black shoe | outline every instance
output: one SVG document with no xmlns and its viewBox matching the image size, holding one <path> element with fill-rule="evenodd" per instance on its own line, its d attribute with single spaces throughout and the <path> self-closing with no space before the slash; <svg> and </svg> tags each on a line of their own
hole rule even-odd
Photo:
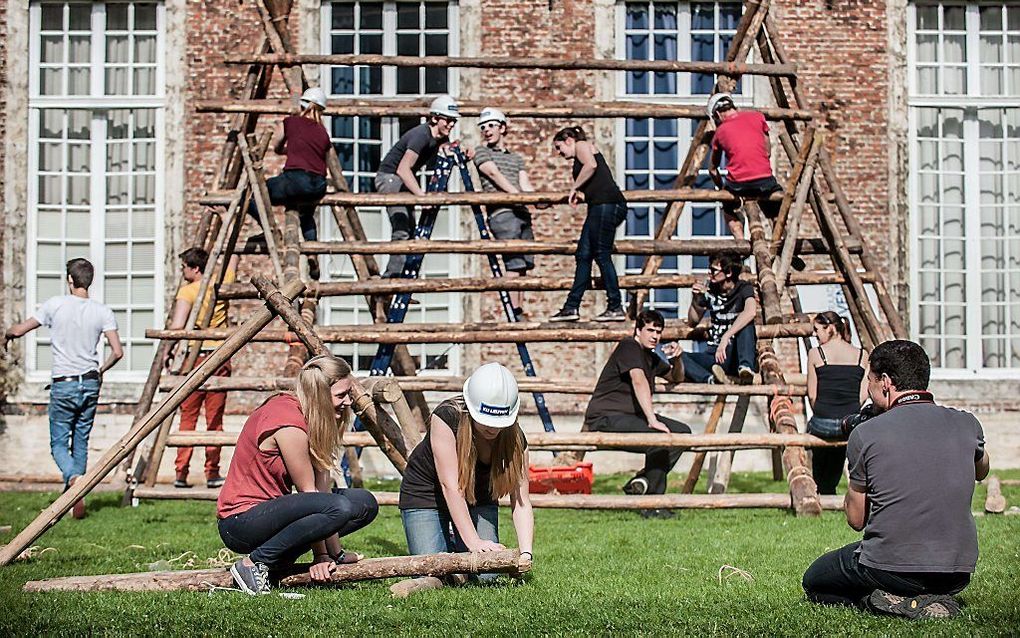
<svg viewBox="0 0 1020 638">
<path fill-rule="evenodd" d="M 551 322 L 568 322 L 577 321 L 581 318 L 577 309 L 570 309 L 565 307 L 548 319 Z"/>
<path fill-rule="evenodd" d="M 234 563 L 230 570 L 236 584 L 246 593 L 252 596 L 270 594 L 269 575 L 269 568 L 264 564 L 255 562 L 253 566 L 249 567 L 243 564 L 243 559 Z"/>
<path fill-rule="evenodd" d="M 791 261 L 791 267 L 795 270 L 799 272 L 806 270 L 806 264 L 802 258 L 798 256 L 794 256 Z"/>
<path fill-rule="evenodd" d="M 512 310 L 515 322 L 522 322 L 523 320 L 524 312 L 523 308 L 519 307 L 513 307 Z"/>
<path fill-rule="evenodd" d="M 626 321 L 627 317 L 626 313 L 621 306 L 616 308 L 609 308 L 602 313 L 594 317 L 594 321 L 603 322 L 613 322 Z"/>
<path fill-rule="evenodd" d="M 622 488 L 622 490 L 625 494 L 634 496 L 647 494 L 649 485 L 647 479 L 643 477 L 637 476 L 629 480 Z"/>
<path fill-rule="evenodd" d="M 320 270 L 319 263 L 318 259 L 314 256 L 310 256 L 307 258 L 308 270 L 308 275 L 310 279 L 314 281 L 318 281 L 320 277 Z"/>
<path fill-rule="evenodd" d="M 216 489 L 222 487 L 225 481 L 224 477 L 215 477 L 207 479 L 206 483 L 206 487 L 210 489 Z"/>
<path fill-rule="evenodd" d="M 881 590 L 875 590 L 864 601 L 865 607 L 874 613 L 897 616 L 912 619 L 925 619 L 948 618 L 954 617 L 960 613 L 960 604 L 954 597 L 947 595 L 921 595 L 910 597 L 900 596 Z"/>
<path fill-rule="evenodd" d="M 676 515 L 672 510 L 656 508 L 654 509 L 644 509 L 639 512 L 642 517 L 648 519 L 671 519 L 676 517 Z"/>
<path fill-rule="evenodd" d="M 746 366 L 740 366 L 738 371 L 738 375 L 739 381 L 741 385 L 751 385 L 754 380 L 754 371 L 750 367 Z"/>
<path fill-rule="evenodd" d="M 179 489 L 190 488 L 191 486 L 186 479 L 176 479 L 173 484 L 174 487 Z"/>
</svg>

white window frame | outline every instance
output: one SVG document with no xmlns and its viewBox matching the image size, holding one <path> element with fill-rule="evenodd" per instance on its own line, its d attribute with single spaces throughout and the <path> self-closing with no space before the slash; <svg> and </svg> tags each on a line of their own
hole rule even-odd
<svg viewBox="0 0 1020 638">
<path fill-rule="evenodd" d="M 411 306 L 408 312 L 408 321 L 415 321 L 415 315 L 431 309 L 447 308 L 450 322 L 457 323 L 463 320 L 463 293 L 444 293 L 442 301 L 432 301 L 441 292 L 415 296 L 421 303 Z M 383 67 L 382 94 L 360 94 L 355 74 L 355 92 L 350 95 L 329 94 L 330 99 L 399 99 L 416 97 L 411 94 L 397 94 L 396 89 L 396 67 Z M 462 211 L 460 207 L 446 207 L 439 215 L 433 234 L 436 239 L 460 239 Z M 396 55 L 397 17 L 396 0 L 385 0 L 383 11 L 383 55 Z M 449 267 L 436 269 L 430 262 L 430 256 L 426 256 L 421 273 L 422 278 L 463 276 L 466 263 L 463 255 L 444 255 Z M 448 0 L 448 56 L 458 56 L 460 48 L 459 3 L 455 0 Z M 381 158 L 400 138 L 399 117 L 381 117 Z M 460 374 L 463 349 L 455 345 L 445 351 L 449 363 L 445 369 L 419 370 L 419 376 Z M 332 2 L 323 1 L 320 10 L 320 46 L 322 51 L 331 51 Z M 384 241 L 389 239 L 389 223 L 384 208 L 359 208 L 362 213 L 382 216 L 381 236 L 367 236 L 369 241 Z M 328 209 L 320 209 L 319 228 L 323 230 L 324 239 L 340 237 Z M 352 309 L 359 325 L 367 325 L 373 322 L 363 298 L 358 297 Z M 343 312 L 329 304 L 320 304 L 318 321 L 324 325 L 332 323 L 333 314 Z M 459 95 L 460 74 L 456 67 L 449 70 L 449 94 L 455 97 Z M 410 346 L 412 355 L 421 356 L 420 365 L 426 365 L 426 351 L 429 346 L 446 346 L 450 344 L 415 344 Z M 341 257 L 341 276 L 355 277 L 350 257 Z M 331 88 L 331 65 L 322 65 L 319 72 L 324 84 Z M 461 180 L 456 170 L 450 181 L 450 189 L 454 191 Z M 380 269 L 385 266 L 386 256 L 378 256 Z M 356 158 L 354 174 L 359 173 Z M 426 31 L 423 23 L 421 31 L 423 37 Z M 431 94 L 417 94 L 421 97 Z"/>
<path fill-rule="evenodd" d="M 941 3 L 966 6 L 967 46 L 967 93 L 963 95 L 916 95 L 917 60 L 916 39 L 917 3 L 912 0 L 907 7 L 908 118 L 909 160 L 908 190 L 911 206 L 909 227 L 910 245 L 910 334 L 915 341 L 920 339 L 919 215 L 915 208 L 919 199 L 919 176 L 914 167 L 918 165 L 917 109 L 939 107 L 960 109 L 973 112 L 985 108 L 1017 107 L 1017 97 L 982 97 L 980 82 L 979 2 L 945 2 Z M 964 117 L 964 180 L 966 297 L 965 332 L 963 336 L 967 351 L 965 368 L 932 368 L 932 378 L 951 380 L 982 379 L 1020 379 L 1020 368 L 986 368 L 981 365 L 983 354 L 983 335 L 981 331 L 981 256 L 980 177 L 979 169 L 980 151 L 979 120 L 973 117 Z M 1010 2 L 997 2 L 1001 6 Z"/>
<path fill-rule="evenodd" d="M 155 246 L 153 312 L 156 323 L 166 312 L 161 286 L 165 276 L 164 255 L 165 135 L 165 5 L 162 0 L 152 0 L 156 6 L 156 31 L 163 36 L 157 38 L 156 94 L 152 96 L 104 96 L 105 60 L 105 3 L 94 3 L 91 16 L 90 75 L 90 95 L 39 95 L 39 76 L 41 9 L 42 2 L 31 2 L 29 9 L 30 20 L 29 49 L 30 60 L 29 83 L 28 201 L 30 205 L 26 222 L 27 237 L 25 258 L 26 316 L 34 314 L 44 299 L 38 299 L 36 289 L 38 220 L 35 209 L 38 201 L 39 139 L 38 135 L 40 113 L 44 109 L 92 110 L 90 130 L 90 164 L 93 174 L 90 184 L 90 258 L 97 273 L 90 290 L 90 297 L 102 302 L 104 298 L 105 246 L 107 109 L 155 109 L 156 153 L 155 203 L 154 210 Z M 38 370 L 36 352 L 39 336 L 37 330 L 26 335 L 26 381 L 42 382 L 50 378 L 50 370 Z M 113 382 L 141 382 L 147 377 L 147 369 L 127 370 L 114 367 L 103 376 L 105 380 Z M 123 343 L 132 339 L 123 326 L 118 326 Z M 95 175 L 95 167 L 103 167 L 100 177 Z M 106 357 L 101 346 L 100 358 Z"/>
</svg>

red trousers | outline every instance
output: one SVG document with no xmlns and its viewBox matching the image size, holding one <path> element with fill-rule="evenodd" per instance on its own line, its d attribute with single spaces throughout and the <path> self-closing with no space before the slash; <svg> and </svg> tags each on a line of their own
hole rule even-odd
<svg viewBox="0 0 1020 638">
<path fill-rule="evenodd" d="M 227 392 L 215 391 L 195 391 L 187 397 L 181 405 L 181 413 L 179 431 L 196 431 L 200 411 L 204 406 L 207 431 L 222 431 Z M 205 473 L 207 479 L 220 477 L 220 457 L 221 447 L 208 445 L 205 449 Z M 177 453 L 175 463 L 177 478 L 182 479 L 187 478 L 194 447 L 179 447 Z M 216 371 L 215 376 L 229 377 L 231 373 L 231 366 L 229 360 Z M 196 366 L 208 356 L 204 354 L 198 358 Z"/>
</svg>

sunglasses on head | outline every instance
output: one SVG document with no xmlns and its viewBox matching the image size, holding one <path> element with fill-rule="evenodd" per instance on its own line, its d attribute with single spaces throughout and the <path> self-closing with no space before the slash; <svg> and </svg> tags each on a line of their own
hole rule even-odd
<svg viewBox="0 0 1020 638">
<path fill-rule="evenodd" d="M 711 274 L 722 273 L 724 272 L 724 269 L 718 266 L 709 266 L 709 271 Z"/>
</svg>

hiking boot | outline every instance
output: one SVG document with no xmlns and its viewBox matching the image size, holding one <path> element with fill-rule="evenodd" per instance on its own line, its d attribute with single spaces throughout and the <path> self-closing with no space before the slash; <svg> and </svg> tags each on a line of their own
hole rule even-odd
<svg viewBox="0 0 1020 638">
<path fill-rule="evenodd" d="M 269 568 L 265 564 L 256 562 L 250 567 L 246 566 L 243 559 L 236 561 L 231 567 L 230 571 L 235 582 L 241 590 L 248 594 L 253 596 L 260 595 L 265 595 L 270 593 L 269 577 Z"/>
<path fill-rule="evenodd" d="M 216 489 L 222 487 L 225 481 L 224 477 L 216 476 L 207 479 L 206 484 L 207 488 L 212 489 Z"/>
<path fill-rule="evenodd" d="M 176 488 L 183 489 L 191 487 L 186 478 L 177 478 L 172 485 Z"/>
<path fill-rule="evenodd" d="M 953 596 L 924 594 L 911 597 L 900 596 L 881 590 L 874 590 L 865 600 L 865 607 L 873 613 L 890 615 L 913 619 L 950 618 L 960 614 L 960 604 Z"/>
<path fill-rule="evenodd" d="M 549 318 L 549 322 L 568 322 L 577 321 L 581 318 L 577 309 L 570 309 L 565 307 Z"/>
<path fill-rule="evenodd" d="M 621 306 L 616 308 L 609 308 L 602 313 L 594 317 L 594 321 L 603 322 L 615 322 L 626 321 L 627 317 L 626 313 Z"/>
<path fill-rule="evenodd" d="M 644 509 L 639 512 L 642 518 L 649 519 L 671 519 L 676 517 L 676 515 L 672 510 L 657 508 L 653 509 Z"/>
<path fill-rule="evenodd" d="M 647 494 L 649 485 L 646 478 L 642 477 L 632 477 L 622 488 L 622 490 L 625 494 L 634 496 Z"/>
<path fill-rule="evenodd" d="M 72 517 L 77 520 L 85 519 L 86 513 L 84 499 L 79 499 L 74 504 L 72 508 Z M 74 485 L 76 481 L 80 476 L 72 476 L 68 481 L 68 488 Z"/>
<path fill-rule="evenodd" d="M 712 364 L 711 370 L 713 377 L 717 383 L 721 384 L 725 384 L 729 383 L 729 379 L 724 370 L 722 366 L 718 364 Z"/>
<path fill-rule="evenodd" d="M 740 366 L 738 370 L 738 375 L 739 381 L 741 385 L 749 385 L 753 383 L 754 377 L 754 371 L 748 366 Z"/>
<path fill-rule="evenodd" d="M 318 281 L 321 273 L 318 258 L 315 256 L 308 256 L 307 260 L 308 270 L 308 276 L 310 280 Z"/>
</svg>

